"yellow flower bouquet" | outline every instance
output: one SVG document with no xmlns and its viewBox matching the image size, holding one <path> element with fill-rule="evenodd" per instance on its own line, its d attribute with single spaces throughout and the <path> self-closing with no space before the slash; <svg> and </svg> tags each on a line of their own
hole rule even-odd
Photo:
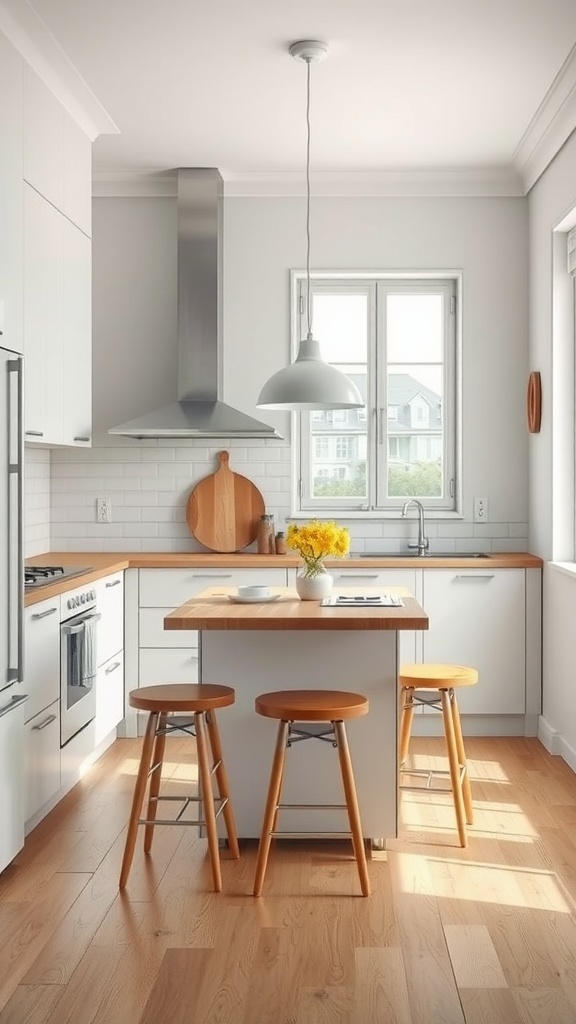
<svg viewBox="0 0 576 1024">
<path fill-rule="evenodd" d="M 347 528 L 339 527 L 335 521 L 322 521 L 315 519 L 307 524 L 300 526 L 293 524 L 289 525 L 287 535 L 287 546 L 291 549 L 299 552 L 304 562 L 302 573 L 306 578 L 314 578 L 327 571 L 322 560 L 327 557 L 343 557 L 348 553 L 350 545 L 350 536 Z"/>
</svg>

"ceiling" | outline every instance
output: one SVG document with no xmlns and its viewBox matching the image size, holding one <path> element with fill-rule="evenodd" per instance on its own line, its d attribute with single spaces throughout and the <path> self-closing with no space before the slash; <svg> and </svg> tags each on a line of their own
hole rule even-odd
<svg viewBox="0 0 576 1024">
<path fill-rule="evenodd" d="M 94 173 L 161 172 L 178 167 L 217 166 L 225 176 L 302 173 L 305 159 L 306 66 L 288 56 L 288 44 L 297 39 L 321 39 L 329 45 L 328 59 L 312 67 L 312 166 L 315 171 L 355 174 L 516 171 L 522 176 L 532 159 L 535 145 L 548 136 L 550 123 L 566 117 L 567 106 L 575 97 L 576 2 L 569 0 L 358 0 L 211 0 L 8 0 L 0 5 L 17 17 L 29 6 L 28 29 L 36 14 L 119 130 L 117 134 L 99 134 L 94 143 Z M 573 126 L 563 125 L 564 139 Z"/>
</svg>

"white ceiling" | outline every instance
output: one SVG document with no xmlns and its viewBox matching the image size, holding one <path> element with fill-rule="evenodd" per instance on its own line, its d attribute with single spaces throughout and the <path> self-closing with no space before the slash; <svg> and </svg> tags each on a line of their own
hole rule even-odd
<svg viewBox="0 0 576 1024">
<path fill-rule="evenodd" d="M 567 105 L 576 96 L 576 71 L 572 80 L 576 26 L 576 0 L 337 0 L 97 0 L 6 0 L 0 7 L 18 17 L 28 5 L 37 14 L 117 127 L 119 134 L 100 134 L 94 145 L 95 173 L 166 171 L 177 167 L 217 166 L 224 176 L 302 172 L 305 158 L 305 106 L 306 66 L 288 56 L 288 44 L 297 39 L 320 38 L 329 45 L 328 59 L 312 68 L 312 166 L 316 172 L 366 173 L 499 171 L 515 168 L 521 175 L 555 119 L 566 118 Z"/>
</svg>

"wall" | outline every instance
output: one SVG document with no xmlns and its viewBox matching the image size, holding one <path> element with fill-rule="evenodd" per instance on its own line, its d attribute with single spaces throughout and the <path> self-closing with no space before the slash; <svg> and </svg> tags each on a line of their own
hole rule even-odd
<svg viewBox="0 0 576 1024">
<path fill-rule="evenodd" d="M 214 454 L 222 447 L 230 448 L 232 468 L 250 477 L 262 489 L 267 505 L 281 523 L 290 512 L 290 415 L 258 411 L 255 406 L 261 383 L 290 358 L 290 268 L 301 268 L 304 254 L 304 208 L 302 199 L 226 198 L 224 229 L 224 400 L 249 414 L 277 425 L 286 442 L 135 442 L 109 437 L 107 428 L 176 399 L 176 208 L 174 199 L 104 198 L 94 200 L 93 221 L 94 325 L 94 446 L 91 452 L 54 450 L 52 464 L 52 548 L 100 549 L 108 547 L 188 549 L 194 546 L 184 520 L 185 500 L 195 481 L 215 469 Z M 463 284 L 463 521 L 429 523 L 428 534 L 443 547 L 526 550 L 528 485 L 524 395 L 527 360 L 527 213 L 524 199 L 317 199 L 313 201 L 313 266 L 326 269 L 393 270 L 463 269 Z M 392 549 L 414 533 L 414 524 L 389 520 L 350 524 L 354 549 Z M 117 514 L 109 528 L 95 523 L 95 500 L 98 494 L 110 496 Z M 475 493 L 489 497 L 490 521 L 480 526 L 472 524 L 472 500 Z"/>
<path fill-rule="evenodd" d="M 574 701 L 574 666 L 576 662 L 576 570 L 574 547 L 574 488 L 565 486 L 574 477 L 574 418 L 573 323 L 562 325 L 561 308 L 566 282 L 565 264 L 558 256 L 563 244 L 562 236 L 553 237 L 553 231 L 576 206 L 576 135 L 572 135 L 531 191 L 529 199 L 530 247 L 530 368 L 541 371 L 543 391 L 541 433 L 531 436 L 529 451 L 530 477 L 529 511 L 531 550 L 548 560 L 544 572 L 543 673 L 543 712 L 539 735 L 550 751 L 562 755 L 576 772 L 576 705 Z M 562 559 L 560 566 L 551 559 Z"/>
</svg>

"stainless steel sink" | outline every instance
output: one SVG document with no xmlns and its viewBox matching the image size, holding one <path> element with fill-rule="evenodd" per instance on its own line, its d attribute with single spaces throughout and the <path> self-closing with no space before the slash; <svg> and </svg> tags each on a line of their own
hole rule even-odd
<svg viewBox="0 0 576 1024">
<path fill-rule="evenodd" d="M 423 556 L 419 556 L 417 551 L 402 551 L 400 552 L 359 552 L 350 554 L 350 558 L 414 558 L 418 557 L 431 558 L 441 558 L 445 559 L 453 558 L 460 559 L 464 558 L 487 559 L 491 556 L 487 553 L 481 552 L 443 552 L 429 551 Z"/>
</svg>

